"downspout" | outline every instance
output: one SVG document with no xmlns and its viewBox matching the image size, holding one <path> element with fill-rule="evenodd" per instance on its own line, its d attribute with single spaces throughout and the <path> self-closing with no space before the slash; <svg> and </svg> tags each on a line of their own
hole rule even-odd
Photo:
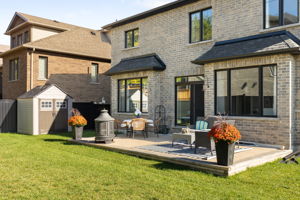
<svg viewBox="0 0 300 200">
<path fill-rule="evenodd" d="M 292 98 L 293 96 L 292 91 L 293 93 L 292 85 L 293 87 L 292 82 L 292 61 L 290 61 L 289 64 L 289 150 L 292 150 L 293 146 L 292 143 L 292 134 L 293 128 L 292 130 L 293 120 L 292 122 L 293 118 L 293 102 Z"/>
<path fill-rule="evenodd" d="M 33 53 L 35 52 L 35 48 L 33 48 L 31 52 L 30 65 L 30 90 L 33 89 Z"/>
</svg>

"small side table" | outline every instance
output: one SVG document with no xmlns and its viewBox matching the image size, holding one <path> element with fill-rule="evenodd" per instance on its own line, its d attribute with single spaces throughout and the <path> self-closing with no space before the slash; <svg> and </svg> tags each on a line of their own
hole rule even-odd
<svg viewBox="0 0 300 200">
<path fill-rule="evenodd" d="M 172 134 L 172 148 L 173 146 L 175 141 L 182 140 L 183 140 L 187 141 L 187 145 L 188 143 L 191 147 L 192 149 L 192 145 L 195 141 L 195 134 L 193 133 L 176 133 Z"/>
</svg>

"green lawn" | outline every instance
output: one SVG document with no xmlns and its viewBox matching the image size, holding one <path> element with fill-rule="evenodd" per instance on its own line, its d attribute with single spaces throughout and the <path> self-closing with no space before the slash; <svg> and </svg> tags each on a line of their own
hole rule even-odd
<svg viewBox="0 0 300 200">
<path fill-rule="evenodd" d="M 79 145 L 75 145 L 67 142 L 68 135 L 60 136 L 56 135 L 36 136 L 28 136 L 16 134 L 0 134 L 0 199 L 99 199 L 103 200 L 108 199 L 122 200 L 127 199 L 149 199 L 153 200 L 160 199 L 205 199 L 209 200 L 214 199 L 300 199 L 300 166 L 293 164 L 286 165 L 276 162 L 252 169 L 232 177 L 226 178 L 218 177 L 174 165 L 135 157 Z"/>
</svg>

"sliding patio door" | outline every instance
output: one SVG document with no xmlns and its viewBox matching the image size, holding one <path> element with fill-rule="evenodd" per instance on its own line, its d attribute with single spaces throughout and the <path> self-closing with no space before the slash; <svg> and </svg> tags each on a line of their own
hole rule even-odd
<svg viewBox="0 0 300 200">
<path fill-rule="evenodd" d="M 176 78 L 176 121 L 175 119 L 176 125 L 184 126 L 191 125 L 195 124 L 197 117 L 203 117 L 204 115 L 204 95 L 203 86 L 204 82 L 202 76 L 194 76 L 190 77 L 180 77 Z"/>
</svg>

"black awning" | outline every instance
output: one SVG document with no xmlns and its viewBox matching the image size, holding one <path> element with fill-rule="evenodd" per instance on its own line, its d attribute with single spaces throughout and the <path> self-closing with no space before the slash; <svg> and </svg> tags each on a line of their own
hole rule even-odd
<svg viewBox="0 0 300 200">
<path fill-rule="evenodd" d="M 123 59 L 116 65 L 106 72 L 105 74 L 110 76 L 113 75 L 124 73 L 128 73 L 132 72 L 143 71 L 152 70 L 161 71 L 166 69 L 166 66 L 162 60 L 155 54 L 147 54 L 149 55 L 137 56 L 139 57 L 134 57 Z"/>
<path fill-rule="evenodd" d="M 299 52 L 300 40 L 288 31 L 277 31 L 279 32 L 274 32 L 245 37 L 236 39 L 218 42 L 208 51 L 196 59 L 191 63 L 198 64 L 202 64 L 233 59 L 265 55 L 281 53 L 290 52 Z"/>
</svg>

